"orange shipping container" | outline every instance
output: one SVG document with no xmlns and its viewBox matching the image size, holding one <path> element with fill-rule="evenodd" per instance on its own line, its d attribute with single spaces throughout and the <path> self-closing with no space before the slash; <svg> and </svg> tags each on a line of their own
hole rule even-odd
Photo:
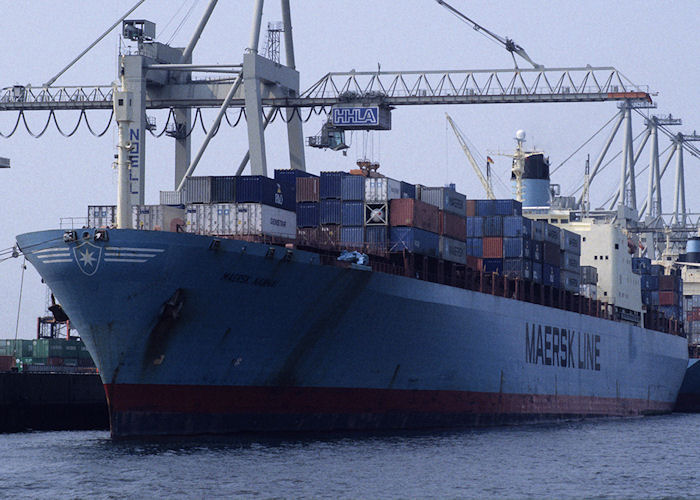
<svg viewBox="0 0 700 500">
<path fill-rule="evenodd" d="M 455 214 L 441 210 L 439 210 L 439 234 L 464 242 L 466 239 L 466 219 Z"/>
<path fill-rule="evenodd" d="M 467 266 L 468 268 L 480 271 L 484 270 L 483 269 L 483 263 L 482 259 L 477 257 L 468 255 L 467 258 Z"/>
<path fill-rule="evenodd" d="M 503 237 L 483 237 L 483 258 L 503 258 Z"/>
<path fill-rule="evenodd" d="M 391 226 L 403 226 L 414 227 L 438 234 L 439 228 L 439 219 L 438 215 L 439 211 L 437 207 L 421 201 L 410 198 L 404 198 L 400 199 L 392 199 L 390 202 L 389 213 Z"/>
<path fill-rule="evenodd" d="M 476 214 L 476 200 L 468 200 L 470 199 L 466 200 L 466 216 L 468 217 L 477 215 Z"/>
<path fill-rule="evenodd" d="M 310 202 L 319 201 L 319 177 L 296 177 L 296 202 Z"/>
<path fill-rule="evenodd" d="M 676 298 L 676 293 L 672 291 L 659 291 L 659 304 L 663 306 L 668 306 L 677 305 Z"/>
</svg>

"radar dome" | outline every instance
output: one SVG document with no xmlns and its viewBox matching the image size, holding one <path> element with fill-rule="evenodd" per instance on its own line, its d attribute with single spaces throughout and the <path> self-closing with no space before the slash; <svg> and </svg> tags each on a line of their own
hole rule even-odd
<svg viewBox="0 0 700 500">
<path fill-rule="evenodd" d="M 524 130 L 521 129 L 516 131 L 516 135 L 515 136 L 516 140 L 521 141 L 525 141 L 526 134 Z"/>
</svg>

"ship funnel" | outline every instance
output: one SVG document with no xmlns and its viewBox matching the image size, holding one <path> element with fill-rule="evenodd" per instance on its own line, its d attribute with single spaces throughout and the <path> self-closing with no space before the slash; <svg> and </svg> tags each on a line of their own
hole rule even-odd
<svg viewBox="0 0 700 500">
<path fill-rule="evenodd" d="M 523 153 L 523 158 L 519 161 L 523 161 L 522 179 L 522 199 L 523 207 L 537 207 L 550 206 L 550 190 L 549 159 L 545 157 L 543 153 Z M 514 173 L 511 177 L 514 194 L 517 189 L 517 180 Z"/>
<path fill-rule="evenodd" d="M 686 261 L 694 263 L 700 263 L 700 237 L 694 237 L 687 240 L 686 249 Z"/>
</svg>

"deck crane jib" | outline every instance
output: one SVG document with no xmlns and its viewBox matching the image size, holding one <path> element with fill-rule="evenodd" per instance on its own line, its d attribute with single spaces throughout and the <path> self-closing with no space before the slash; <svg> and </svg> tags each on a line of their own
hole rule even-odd
<svg viewBox="0 0 700 500">
<path fill-rule="evenodd" d="M 503 46 L 511 55 L 516 69 L 518 68 L 517 62 L 514 55 L 516 54 L 529 63 L 536 69 L 540 69 L 544 67 L 536 63 L 531 59 L 522 46 L 518 45 L 515 41 L 507 37 L 503 37 L 489 30 L 471 19 L 448 3 L 443 0 L 436 0 L 437 3 L 445 8 L 461 20 L 471 26 L 476 31 L 483 33 Z"/>
<path fill-rule="evenodd" d="M 491 180 L 488 158 L 486 166 L 487 170 L 487 174 L 485 177 L 473 156 L 465 138 L 448 113 L 445 113 L 446 119 L 450 125 L 463 151 L 485 190 L 488 199 L 496 199 Z"/>
</svg>

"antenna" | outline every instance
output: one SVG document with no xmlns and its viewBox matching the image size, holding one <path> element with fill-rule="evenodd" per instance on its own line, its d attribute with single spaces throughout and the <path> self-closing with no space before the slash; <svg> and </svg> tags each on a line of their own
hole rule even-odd
<svg viewBox="0 0 700 500">
<path fill-rule="evenodd" d="M 280 33 L 284 31 L 283 24 L 282 22 L 268 22 L 267 31 L 267 37 L 265 53 L 265 57 L 276 63 L 280 64 Z"/>
</svg>

